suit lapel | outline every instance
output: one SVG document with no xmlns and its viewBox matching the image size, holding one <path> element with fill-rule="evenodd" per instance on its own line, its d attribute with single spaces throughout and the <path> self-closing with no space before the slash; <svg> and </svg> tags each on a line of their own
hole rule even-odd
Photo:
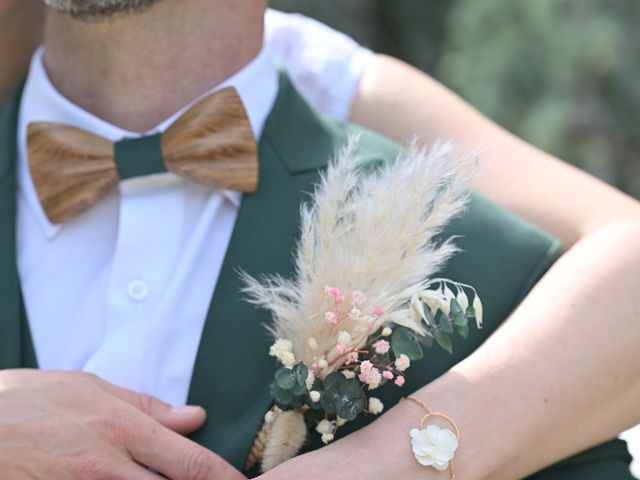
<svg viewBox="0 0 640 480">
<path fill-rule="evenodd" d="M 16 262 L 15 227 L 16 213 L 16 139 L 17 121 L 21 95 L 20 88 L 0 111 L 0 333 L 0 369 L 13 368 L 23 366 L 22 349 L 22 331 L 26 326 L 21 320 L 22 304 Z"/>
<path fill-rule="evenodd" d="M 273 359 L 268 356 L 268 347 L 272 342 L 265 328 L 270 318 L 267 312 L 254 308 L 242 299 L 238 269 L 255 276 L 278 273 L 289 278 L 293 272 L 292 257 L 299 229 L 299 208 L 318 180 L 318 168 L 326 165 L 333 153 L 337 141 L 335 136 L 295 91 L 286 76 L 282 75 L 279 94 L 264 130 L 259 146 L 260 160 L 259 188 L 255 194 L 245 196 L 239 211 L 235 228 L 221 272 L 203 333 L 192 380 L 189 402 L 204 406 L 208 413 L 207 423 L 193 438 L 224 457 L 242 470 L 255 435 L 271 402 L 269 388 L 275 365 Z M 313 138 L 311 146 L 305 142 Z"/>
</svg>

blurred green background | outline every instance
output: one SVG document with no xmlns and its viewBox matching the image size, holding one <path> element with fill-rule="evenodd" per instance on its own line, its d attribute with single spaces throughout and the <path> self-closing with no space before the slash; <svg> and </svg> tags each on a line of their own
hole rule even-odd
<svg viewBox="0 0 640 480">
<path fill-rule="evenodd" d="M 390 54 L 409 62 L 440 80 L 497 122 L 532 143 L 591 172 L 635 196 L 640 197 L 640 22 L 640 0 L 271 0 L 271 6 L 282 10 L 301 12 L 347 33 L 361 43 L 376 51 Z"/>
</svg>

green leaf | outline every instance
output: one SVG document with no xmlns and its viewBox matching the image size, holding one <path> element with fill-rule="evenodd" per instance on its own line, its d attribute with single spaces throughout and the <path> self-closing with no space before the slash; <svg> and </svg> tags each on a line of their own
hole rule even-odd
<svg viewBox="0 0 640 480">
<path fill-rule="evenodd" d="M 358 380 L 354 379 L 350 379 L 339 385 L 338 394 L 336 398 L 336 409 L 337 415 L 349 421 L 353 420 L 364 410 L 367 403 L 366 395 L 364 393 Z"/>
<path fill-rule="evenodd" d="M 288 391 L 279 387 L 277 384 L 273 383 L 271 386 L 271 395 L 274 399 L 275 402 L 278 407 L 284 410 L 290 410 L 293 406 L 294 400 L 294 396 Z"/>
<path fill-rule="evenodd" d="M 417 339 L 419 343 L 423 346 L 427 348 L 429 348 L 433 346 L 433 337 L 429 334 L 425 334 L 427 335 L 421 335 L 417 336 Z"/>
<path fill-rule="evenodd" d="M 306 391 L 306 386 L 305 384 L 301 385 L 297 383 L 294 387 L 289 390 L 294 396 L 299 396 L 303 395 Z"/>
<path fill-rule="evenodd" d="M 435 320 L 434 316 L 431 312 L 431 310 L 429 306 L 425 306 L 424 313 L 425 311 L 425 323 L 429 326 L 435 325 Z"/>
<path fill-rule="evenodd" d="M 455 298 L 451 300 L 450 307 L 450 311 L 449 316 L 453 322 L 455 326 L 465 325 L 467 324 L 467 320 L 464 312 L 461 306 Z"/>
<path fill-rule="evenodd" d="M 457 332 L 462 338 L 467 339 L 468 337 L 469 332 L 469 328 L 467 324 L 463 324 L 465 325 L 456 325 L 455 327 Z"/>
<path fill-rule="evenodd" d="M 342 373 L 338 372 L 332 372 L 326 377 L 323 383 L 323 386 L 325 390 L 330 388 L 336 384 L 337 383 L 339 384 L 344 382 L 347 380 L 346 378 Z"/>
<path fill-rule="evenodd" d="M 440 310 L 436 314 L 435 318 L 437 326 L 437 330 L 438 330 L 447 334 L 452 334 L 454 331 L 451 319 Z"/>
<path fill-rule="evenodd" d="M 293 370 L 296 376 L 296 383 L 301 386 L 306 387 L 306 380 L 308 376 L 308 368 L 302 361 L 294 366 Z"/>
<path fill-rule="evenodd" d="M 328 414 L 333 416 L 337 414 L 337 401 L 340 395 L 340 387 L 348 380 L 339 372 L 333 372 L 326 377 L 324 383 L 324 390 L 320 402 L 322 407 Z"/>
<path fill-rule="evenodd" d="M 451 341 L 448 335 L 442 331 L 436 330 L 434 333 L 434 338 L 440 347 L 452 354 L 453 349 Z"/>
<path fill-rule="evenodd" d="M 297 375 L 295 370 L 284 367 L 280 367 L 275 373 L 275 380 L 277 385 L 282 389 L 286 390 L 290 390 L 296 386 L 297 382 Z"/>
<path fill-rule="evenodd" d="M 405 327 L 397 326 L 394 330 L 391 339 L 391 348 L 396 358 L 403 354 L 404 354 L 412 361 L 421 359 L 423 356 L 423 352 L 414 332 Z"/>
</svg>

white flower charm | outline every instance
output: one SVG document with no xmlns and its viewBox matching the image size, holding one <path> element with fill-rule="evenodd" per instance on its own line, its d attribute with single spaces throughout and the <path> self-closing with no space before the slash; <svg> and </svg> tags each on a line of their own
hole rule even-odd
<svg viewBox="0 0 640 480">
<path fill-rule="evenodd" d="M 430 425 L 421 430 L 415 428 L 410 431 L 412 449 L 416 459 L 421 465 L 428 466 L 432 466 L 439 471 L 443 471 L 447 469 L 451 460 L 453 459 L 455 450 L 458 448 L 458 440 L 455 434 L 449 429 L 443 429 L 435 425 Z"/>
</svg>

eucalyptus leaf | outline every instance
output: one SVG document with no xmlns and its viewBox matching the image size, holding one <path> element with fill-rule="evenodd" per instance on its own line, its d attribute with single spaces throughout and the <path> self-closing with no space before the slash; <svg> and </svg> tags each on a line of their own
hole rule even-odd
<svg viewBox="0 0 640 480">
<path fill-rule="evenodd" d="M 416 333 L 405 327 L 399 326 L 394 329 L 391 339 L 391 348 L 396 358 L 403 354 L 407 356 L 412 361 L 421 359 L 423 356 L 423 352 L 421 346 L 416 337 Z"/>
<path fill-rule="evenodd" d="M 452 334 L 454 331 L 451 319 L 440 310 L 436 313 L 435 319 L 437 327 L 437 330 L 443 332 L 447 334 Z"/>
<path fill-rule="evenodd" d="M 307 367 L 304 363 L 300 362 L 294 366 L 293 370 L 296 376 L 296 383 L 300 386 L 306 387 L 306 381 L 309 372 Z"/>
<path fill-rule="evenodd" d="M 336 399 L 336 409 L 337 415 L 349 421 L 353 420 L 364 410 L 367 403 L 367 398 L 361 387 L 360 383 L 355 379 L 350 379 L 339 385 L 338 392 Z"/>
<path fill-rule="evenodd" d="M 467 339 L 468 337 L 469 332 L 469 328 L 467 324 L 463 324 L 465 325 L 456 325 L 455 327 L 457 332 L 463 339 Z"/>
<path fill-rule="evenodd" d="M 284 410 L 290 410 L 293 406 L 294 400 L 294 396 L 287 390 L 281 388 L 275 383 L 271 385 L 271 395 L 275 402 L 278 407 Z"/>
<path fill-rule="evenodd" d="M 433 336 L 429 334 L 425 335 L 421 335 L 417 336 L 417 339 L 419 343 L 423 346 L 427 348 L 429 348 L 433 346 Z"/>
<path fill-rule="evenodd" d="M 286 367 L 280 367 L 275 373 L 275 380 L 277 385 L 281 388 L 285 390 L 289 390 L 295 387 L 297 383 L 297 375 L 295 369 L 290 369 Z"/>
<path fill-rule="evenodd" d="M 434 334 L 434 338 L 439 346 L 451 354 L 453 350 L 452 344 L 449 336 L 445 333 L 441 331 L 436 331 Z"/>
<path fill-rule="evenodd" d="M 348 380 L 339 372 L 333 372 L 326 377 L 324 383 L 324 390 L 320 402 L 323 409 L 330 415 L 336 415 L 336 404 L 340 394 L 340 387 Z"/>
<path fill-rule="evenodd" d="M 450 301 L 450 311 L 449 316 L 453 322 L 455 326 L 465 325 L 467 324 L 467 320 L 464 312 L 461 306 L 455 298 Z"/>
</svg>

